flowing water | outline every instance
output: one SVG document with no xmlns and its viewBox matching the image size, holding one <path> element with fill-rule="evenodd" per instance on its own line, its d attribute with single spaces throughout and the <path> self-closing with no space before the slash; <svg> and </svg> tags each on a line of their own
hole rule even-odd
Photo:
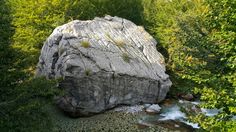
<svg viewBox="0 0 236 132">
<path fill-rule="evenodd" d="M 55 125 L 55 130 L 58 131 L 72 132 L 75 131 L 131 131 L 147 131 L 162 132 L 171 131 L 190 132 L 195 131 L 201 127 L 197 124 L 189 121 L 187 117 L 187 113 L 183 112 L 182 108 L 186 108 L 188 111 L 189 107 L 195 111 L 204 113 L 207 116 L 213 116 L 219 113 L 221 111 L 217 109 L 207 109 L 199 108 L 198 106 L 200 102 L 198 101 L 192 102 L 180 100 L 176 101 L 177 100 L 168 100 L 161 104 L 160 105 L 162 109 L 159 114 L 149 114 L 144 111 L 147 105 L 125 106 L 118 107 L 114 109 L 101 114 L 95 115 L 91 117 L 73 119 L 66 116 L 60 111 L 55 111 L 55 107 L 50 110 L 53 121 Z M 236 120 L 236 115 L 231 118 Z"/>
</svg>

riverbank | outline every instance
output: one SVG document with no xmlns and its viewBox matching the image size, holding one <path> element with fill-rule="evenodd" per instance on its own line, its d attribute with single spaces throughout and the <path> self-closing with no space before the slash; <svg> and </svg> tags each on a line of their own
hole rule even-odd
<svg viewBox="0 0 236 132">
<path fill-rule="evenodd" d="M 116 131 L 121 132 L 128 131 L 135 132 L 140 131 L 140 132 L 144 131 L 151 132 L 171 132 L 175 131 L 184 132 L 189 132 L 196 131 L 198 127 L 197 124 L 191 123 L 187 120 L 186 114 L 181 111 L 179 105 L 179 101 L 175 100 L 170 100 L 172 101 L 167 101 L 161 105 L 162 109 L 159 114 L 154 114 L 146 113 L 143 109 L 143 105 L 130 106 L 126 106 L 120 107 L 107 111 L 104 113 L 98 114 L 90 117 L 76 118 L 71 118 L 66 116 L 59 110 L 54 106 L 49 106 L 48 109 L 53 120 L 54 128 L 55 131 L 71 132 L 102 131 Z"/>
</svg>

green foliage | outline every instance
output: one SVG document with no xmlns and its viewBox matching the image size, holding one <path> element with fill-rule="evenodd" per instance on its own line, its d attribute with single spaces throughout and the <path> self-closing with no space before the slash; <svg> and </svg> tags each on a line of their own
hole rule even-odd
<svg viewBox="0 0 236 132">
<path fill-rule="evenodd" d="M 203 68 L 206 64 L 207 59 L 203 59 L 202 56 L 207 54 L 200 45 L 201 43 L 205 43 L 205 39 L 203 35 L 204 28 L 202 28 L 203 23 L 204 19 L 203 14 L 207 9 L 207 7 L 203 6 L 203 2 L 198 0 L 191 0 L 193 1 L 183 0 L 163 1 L 153 0 L 155 1 L 145 3 L 144 13 L 144 17 L 148 24 L 147 27 L 150 32 L 155 35 L 155 38 L 161 43 L 157 47 L 158 51 L 159 51 L 164 55 L 166 60 L 168 73 L 171 75 L 171 79 L 173 82 L 172 94 L 176 94 L 176 92 L 189 92 L 193 87 L 197 86 L 201 87 L 203 81 L 206 76 L 210 71 L 206 70 Z"/>
<path fill-rule="evenodd" d="M 14 92 L 18 93 L 18 94 L 13 100 L 9 100 L 0 103 L 1 113 L 0 128 L 2 131 L 6 131 L 10 130 L 15 131 L 51 131 L 52 129 L 52 125 L 50 121 L 50 119 L 44 109 L 44 105 L 51 103 L 52 97 L 56 96 L 54 95 L 59 95 L 59 93 L 56 87 L 57 82 L 53 80 L 47 80 L 44 78 L 37 78 L 35 79 L 31 79 L 21 84 L 16 88 Z"/>
<path fill-rule="evenodd" d="M 142 13 L 143 8 L 141 2 L 143 1 L 141 0 L 76 0 L 70 3 L 72 3 L 69 8 L 71 9 L 66 12 L 66 19 L 70 18 L 73 19 L 79 19 L 83 20 L 92 19 L 95 17 L 101 17 L 105 15 L 117 16 L 121 17 L 126 18 L 138 24 L 142 24 L 143 20 Z"/>
<path fill-rule="evenodd" d="M 193 91 L 201 95 L 201 99 L 205 102 L 204 107 L 211 108 L 223 108 L 223 112 L 219 116 L 211 117 L 206 117 L 200 115 L 192 119 L 200 124 L 205 130 L 212 131 L 219 129 L 227 131 L 235 130 L 235 122 L 229 120 L 229 116 L 236 113 L 236 46 L 236 30 L 235 26 L 236 20 L 236 2 L 233 0 L 161 0 L 75 0 L 54 0 L 50 1 L 44 0 L 1 0 L 0 3 L 0 71 L 0 93 L 1 121 L 0 119 L 1 130 L 8 131 L 12 128 L 15 128 L 11 131 L 43 131 L 50 130 L 50 120 L 43 108 L 56 93 L 53 82 L 43 79 L 32 79 L 41 48 L 45 40 L 50 34 L 54 28 L 67 22 L 76 19 L 86 20 L 106 15 L 117 16 L 128 19 L 138 24 L 142 24 L 159 42 L 157 48 L 166 58 L 167 69 L 173 83 L 173 96 L 177 92 L 186 92 Z M 122 57 L 126 62 L 130 62 L 130 58 L 128 54 L 124 53 Z M 126 44 L 122 41 L 117 41 L 117 46 L 122 47 Z M 89 43 L 81 44 L 88 48 Z M 108 33 L 106 37 L 111 38 Z M 88 70 L 85 74 L 89 74 Z"/>
<path fill-rule="evenodd" d="M 54 95 L 55 89 L 52 88 L 53 83 L 44 79 L 31 79 L 34 73 L 35 66 L 37 62 L 40 49 L 45 39 L 55 27 L 63 22 L 59 23 L 63 17 L 55 12 L 59 11 L 55 8 L 62 4 L 55 5 L 55 3 L 45 1 L 21 0 L 0 0 L 0 14 L 1 18 L 0 25 L 1 30 L 0 45 L 1 50 L 0 51 L 1 58 L 0 65 L 0 90 L 1 94 L 0 99 L 0 110 L 1 108 L 0 117 L 0 131 L 50 131 L 52 128 L 52 124 L 50 124 L 50 120 L 43 108 L 47 104 L 51 102 L 50 99 Z"/>
<path fill-rule="evenodd" d="M 17 79 L 12 77 L 16 76 L 20 76 L 18 75 L 12 75 L 12 74 L 14 71 L 14 69 L 11 64 L 14 63 L 14 55 L 17 53 L 10 47 L 11 41 L 11 37 L 14 32 L 13 27 L 12 29 L 11 22 L 12 18 L 10 14 L 11 14 L 10 9 L 7 4 L 4 0 L 1 0 L 0 3 L 0 46 L 0 91 L 1 95 L 0 97 L 0 101 L 4 101 L 11 93 L 10 92 L 13 88 L 10 87 L 11 83 L 13 83 L 17 81 Z"/>
<path fill-rule="evenodd" d="M 142 20 L 142 5 L 140 4 L 141 0 L 132 0 L 128 1 L 124 0 L 73 0 L 75 1 L 67 0 L 54 0 L 50 1 L 44 0 L 1 0 L 0 3 L 0 49 L 0 90 L 1 114 L 0 127 L 1 131 L 50 131 L 52 127 L 50 121 L 51 119 L 43 109 L 48 102 L 52 102 L 47 99 L 52 97 L 54 92 L 46 80 L 37 82 L 37 80 L 31 79 L 34 74 L 35 69 L 38 59 L 41 47 L 43 46 L 43 43 L 53 30 L 56 27 L 74 19 L 79 19 L 83 20 L 92 19 L 98 16 L 103 16 L 107 14 L 114 16 L 118 16 L 126 18 L 140 24 Z"/>
<path fill-rule="evenodd" d="M 236 57 L 235 50 L 236 46 L 235 35 L 236 12 L 235 10 L 236 6 L 234 1 L 228 0 L 221 1 L 217 0 L 211 0 L 207 1 L 201 0 L 183 0 L 161 1 L 155 0 L 150 3 L 147 2 L 144 14 L 147 22 L 149 31 L 153 33 L 160 42 L 160 45 L 156 47 L 166 56 L 167 67 L 172 79 L 174 92 L 184 92 L 195 91 L 195 93 L 201 95 L 201 100 L 204 101 L 203 107 L 212 108 L 223 108 L 223 111 L 221 115 L 229 116 L 235 114 L 236 106 L 236 87 L 235 83 L 236 77 L 235 71 Z M 204 122 L 203 119 L 195 120 L 205 129 L 211 131 L 219 129 L 226 130 L 235 124 L 235 122 L 225 118 L 217 117 L 212 118 L 204 117 Z M 230 128 L 235 130 L 235 127 Z"/>
<path fill-rule="evenodd" d="M 206 117 L 205 115 L 201 114 L 200 114 L 197 116 L 191 117 L 191 120 L 193 120 L 201 124 L 201 129 L 203 129 L 203 131 L 216 132 L 216 131 L 227 132 L 232 132 L 236 131 L 236 126 L 235 128 L 236 122 L 236 121 L 230 119 L 229 116 L 228 116 L 224 114 L 220 114 L 216 116 L 212 117 Z"/>
<path fill-rule="evenodd" d="M 216 0 L 207 0 L 206 3 L 210 8 L 207 13 L 206 20 L 207 29 L 209 33 L 207 40 L 213 44 L 211 45 L 207 45 L 209 50 L 216 56 L 217 60 L 214 68 L 216 69 L 212 72 L 211 77 L 209 75 L 209 81 L 210 87 L 206 87 L 202 89 L 196 89 L 195 92 L 202 94 L 201 99 L 206 102 L 202 106 L 209 108 L 222 108 L 223 112 L 218 116 L 208 119 L 207 117 L 204 122 L 201 123 L 205 128 L 209 130 L 207 126 L 207 121 L 211 119 L 212 126 L 213 130 L 220 129 L 224 131 L 235 131 L 236 129 L 235 125 L 236 121 L 231 121 L 228 117 L 236 114 L 236 66 L 236 31 L 235 25 L 236 21 L 236 2 L 229 0 L 220 1 Z"/>
</svg>

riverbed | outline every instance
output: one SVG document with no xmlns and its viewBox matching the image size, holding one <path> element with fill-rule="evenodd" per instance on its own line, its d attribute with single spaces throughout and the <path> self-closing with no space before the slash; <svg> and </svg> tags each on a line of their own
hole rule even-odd
<svg viewBox="0 0 236 132">
<path fill-rule="evenodd" d="M 211 116 L 215 115 L 220 111 L 214 110 L 202 109 L 198 107 L 199 101 L 194 101 L 172 100 L 169 99 L 160 104 L 161 108 L 160 113 L 156 114 L 152 114 L 144 112 L 145 105 L 125 106 L 121 106 L 105 112 L 105 113 L 98 114 L 90 117 L 76 118 L 71 118 L 66 116 L 59 110 L 54 106 L 50 106 L 49 110 L 50 112 L 50 116 L 52 117 L 55 131 L 72 132 L 88 132 L 105 131 L 113 132 L 111 131 L 118 132 L 135 132 L 139 131 L 156 132 L 170 132 L 174 131 L 185 132 L 192 132 L 197 130 L 201 127 L 197 124 L 189 121 L 187 117 L 186 113 L 182 112 L 181 109 L 183 107 L 188 107 L 190 106 L 196 110 L 199 110 L 199 112 L 205 112 L 206 116 Z"/>
</svg>

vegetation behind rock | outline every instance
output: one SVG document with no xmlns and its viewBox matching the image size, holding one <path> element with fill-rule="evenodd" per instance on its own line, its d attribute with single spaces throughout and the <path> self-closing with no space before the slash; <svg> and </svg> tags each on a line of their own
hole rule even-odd
<svg viewBox="0 0 236 132">
<path fill-rule="evenodd" d="M 67 22 L 75 19 L 79 19 L 83 20 L 92 19 L 97 16 L 103 16 L 106 14 L 122 17 L 130 20 L 137 24 L 142 25 L 159 41 L 157 48 L 165 57 L 167 67 L 168 71 L 171 76 L 173 84 L 171 95 L 181 92 L 185 93 L 194 92 L 201 95 L 201 99 L 205 102 L 204 106 L 210 108 L 223 108 L 222 114 L 214 117 L 207 117 L 200 115 L 191 119 L 201 124 L 202 129 L 210 131 L 221 129 L 223 131 L 235 131 L 235 121 L 230 121 L 230 116 L 236 112 L 236 94 L 235 90 L 236 86 L 236 48 L 235 44 L 236 2 L 232 0 L 226 0 L 222 1 L 216 0 L 174 0 L 170 1 L 164 0 L 103 0 L 55 0 L 51 1 L 43 0 L 1 0 L 0 3 L 0 71 L 0 106 L 1 110 L 0 129 L 6 131 L 38 131 L 51 130 L 50 119 L 44 114 L 48 114 L 42 108 L 56 93 L 53 88 L 54 84 L 43 79 L 33 79 L 34 72 L 41 48 L 45 40 L 54 28 Z"/>
</svg>

